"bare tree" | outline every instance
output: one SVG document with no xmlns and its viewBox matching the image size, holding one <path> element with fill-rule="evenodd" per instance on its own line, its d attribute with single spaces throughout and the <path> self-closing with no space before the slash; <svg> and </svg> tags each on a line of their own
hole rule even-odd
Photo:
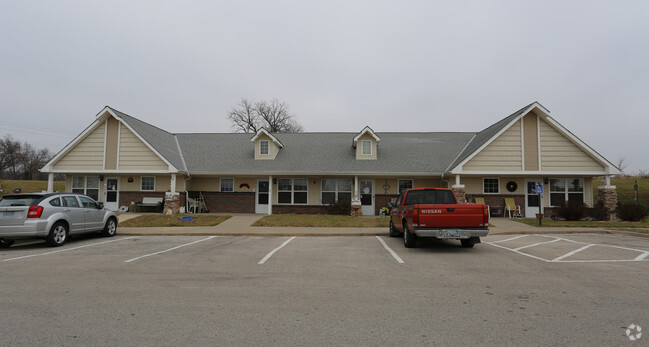
<svg viewBox="0 0 649 347">
<path fill-rule="evenodd" d="M 20 141 L 14 140 L 11 135 L 7 135 L 2 139 L 0 139 L 0 174 L 9 179 L 18 179 L 20 171 L 20 164 L 22 157 L 22 145 Z"/>
<path fill-rule="evenodd" d="M 26 142 L 23 145 L 21 160 L 21 166 L 23 173 L 23 178 L 30 180 L 36 180 L 43 177 L 39 170 L 51 159 L 51 155 L 48 149 L 37 150 L 30 144 Z"/>
<path fill-rule="evenodd" d="M 254 133 L 263 128 L 272 133 L 287 133 L 300 132 L 304 129 L 294 118 L 289 112 L 289 106 L 285 103 L 274 99 L 270 102 L 262 101 L 251 104 L 247 99 L 243 99 L 240 103 L 235 106 L 228 112 L 227 117 L 232 123 L 232 127 L 235 132 Z"/>
<path fill-rule="evenodd" d="M 623 176 L 627 175 L 625 173 L 625 169 L 629 166 L 628 165 L 626 161 L 626 157 L 621 157 L 617 162 L 617 168 L 621 171 Z"/>
</svg>

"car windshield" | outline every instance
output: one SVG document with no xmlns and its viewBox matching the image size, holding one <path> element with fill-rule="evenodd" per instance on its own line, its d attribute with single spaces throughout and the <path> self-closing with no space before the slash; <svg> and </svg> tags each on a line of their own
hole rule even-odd
<svg viewBox="0 0 649 347">
<path fill-rule="evenodd" d="M 11 195 L 3 197 L 0 201 L 0 207 L 15 206 L 30 206 L 43 197 L 39 195 Z"/>
<path fill-rule="evenodd" d="M 406 205 L 419 204 L 456 204 L 455 200 L 451 191 L 445 190 L 437 190 L 429 189 L 427 190 L 416 190 L 408 192 L 405 203 Z"/>
</svg>

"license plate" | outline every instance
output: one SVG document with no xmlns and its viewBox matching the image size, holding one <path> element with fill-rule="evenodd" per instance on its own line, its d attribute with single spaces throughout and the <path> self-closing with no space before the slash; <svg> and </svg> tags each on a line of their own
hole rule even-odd
<svg viewBox="0 0 649 347">
<path fill-rule="evenodd" d="M 461 237 L 461 234 L 459 230 L 442 230 L 440 234 L 441 237 L 444 238 L 450 238 Z"/>
<path fill-rule="evenodd" d="M 2 212 L 2 217 L 4 218 L 9 217 L 13 217 L 14 215 L 14 211 L 6 211 Z"/>
</svg>

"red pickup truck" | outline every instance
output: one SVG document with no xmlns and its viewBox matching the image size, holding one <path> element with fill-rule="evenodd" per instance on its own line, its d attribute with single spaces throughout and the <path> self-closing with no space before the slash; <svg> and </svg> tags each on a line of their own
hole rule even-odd
<svg viewBox="0 0 649 347">
<path fill-rule="evenodd" d="M 480 242 L 480 238 L 488 235 L 489 216 L 487 206 L 483 204 L 457 204 L 457 199 L 452 189 L 444 188 L 412 188 L 402 192 L 395 203 L 390 203 L 391 210 L 389 233 L 391 237 L 398 237 L 403 235 L 405 247 L 410 248 L 415 247 L 416 237 L 431 237 L 441 239 L 460 239 L 462 247 L 469 248 Z"/>
</svg>

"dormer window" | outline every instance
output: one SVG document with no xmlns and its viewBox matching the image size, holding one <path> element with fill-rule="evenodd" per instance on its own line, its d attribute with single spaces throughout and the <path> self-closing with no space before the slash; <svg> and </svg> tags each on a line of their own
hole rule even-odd
<svg viewBox="0 0 649 347">
<path fill-rule="evenodd" d="M 372 141 L 370 140 L 362 140 L 362 155 L 372 155 Z"/>
<path fill-rule="evenodd" d="M 262 128 L 251 138 L 251 142 L 253 142 L 255 148 L 253 152 L 256 160 L 273 160 L 278 154 L 281 148 L 285 147 L 274 135 Z"/>
<path fill-rule="evenodd" d="M 259 154 L 262 155 L 268 155 L 269 153 L 269 141 L 267 140 L 262 140 L 261 142 L 260 140 Z"/>
<path fill-rule="evenodd" d="M 378 148 L 378 144 L 380 139 L 374 132 L 371 128 L 365 127 L 361 132 L 354 137 L 353 142 L 353 147 L 355 148 L 356 156 L 356 160 L 377 160 Z"/>
</svg>

